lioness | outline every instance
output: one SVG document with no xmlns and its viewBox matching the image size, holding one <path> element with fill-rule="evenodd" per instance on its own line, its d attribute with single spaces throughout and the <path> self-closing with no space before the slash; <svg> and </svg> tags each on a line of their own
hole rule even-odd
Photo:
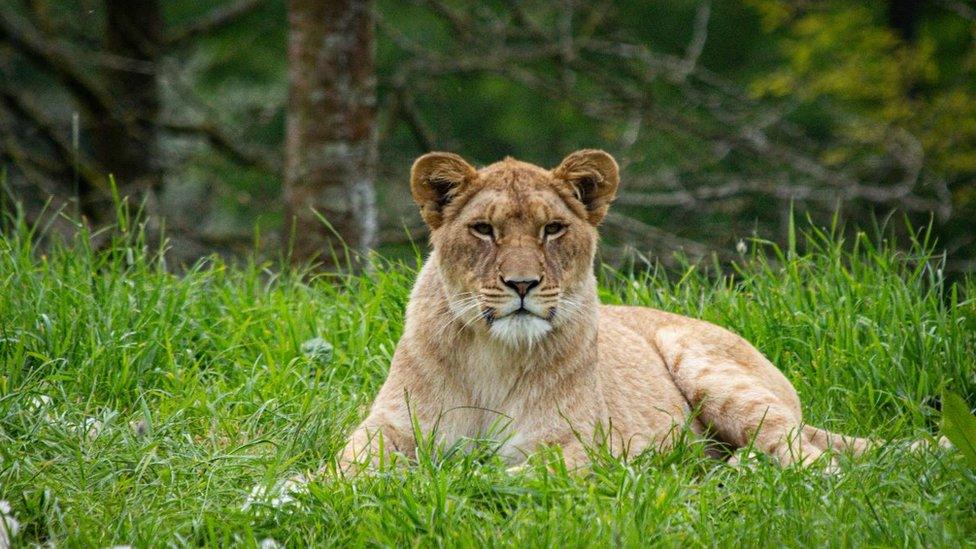
<svg viewBox="0 0 976 549">
<path fill-rule="evenodd" d="M 457 155 L 438 151 L 418 158 L 411 169 L 411 192 L 431 233 L 432 251 L 420 272 L 407 307 L 404 333 L 398 344 L 386 379 L 367 417 L 352 434 L 337 463 L 346 472 L 377 463 L 383 452 L 415 453 L 414 424 L 444 445 L 486 435 L 502 418 L 501 455 L 516 465 L 540 445 L 558 445 L 569 468 L 587 463 L 586 444 L 607 443 L 616 455 L 669 447 L 682 427 L 737 447 L 751 446 L 785 464 L 811 464 L 829 449 L 861 452 L 871 443 L 804 425 L 798 395 L 784 375 L 744 339 L 714 324 L 648 308 L 599 304 L 593 263 L 599 225 L 616 193 L 619 180 L 617 163 L 607 152 L 583 149 L 567 157 L 551 171 L 509 158 L 478 170 Z"/>
</svg>

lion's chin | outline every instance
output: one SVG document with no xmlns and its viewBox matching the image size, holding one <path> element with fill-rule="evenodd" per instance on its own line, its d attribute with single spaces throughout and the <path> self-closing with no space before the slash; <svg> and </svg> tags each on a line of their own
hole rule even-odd
<svg viewBox="0 0 976 549">
<path fill-rule="evenodd" d="M 511 314 L 504 317 L 496 319 L 491 323 L 490 332 L 492 337 L 512 347 L 530 347 L 538 343 L 553 329 L 550 322 L 533 314 Z"/>
</svg>

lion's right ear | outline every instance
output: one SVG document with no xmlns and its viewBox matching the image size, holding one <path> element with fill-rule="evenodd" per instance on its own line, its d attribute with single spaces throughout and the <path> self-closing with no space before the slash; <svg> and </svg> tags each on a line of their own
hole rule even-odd
<svg viewBox="0 0 976 549">
<path fill-rule="evenodd" d="M 431 152 L 420 157 L 415 161 L 411 170 L 411 191 L 414 199 L 420 208 L 421 216 L 432 229 L 438 228 L 443 222 L 443 210 L 465 185 L 471 182 L 477 175 L 477 171 L 457 154 L 442 152 Z"/>
<path fill-rule="evenodd" d="M 613 157 L 605 151 L 594 149 L 583 149 L 575 152 L 566 157 L 552 173 L 556 179 L 569 185 L 573 194 L 586 208 L 588 221 L 595 226 L 599 224 L 607 213 L 610 204 L 615 197 L 619 182 L 619 168 Z"/>
</svg>

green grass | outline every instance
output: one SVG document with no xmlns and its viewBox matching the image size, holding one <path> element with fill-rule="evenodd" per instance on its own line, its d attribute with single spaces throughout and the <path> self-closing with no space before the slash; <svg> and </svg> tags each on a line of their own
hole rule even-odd
<svg viewBox="0 0 976 549">
<path fill-rule="evenodd" d="M 976 541 L 976 477 L 956 451 L 910 453 L 892 445 L 855 461 L 842 460 L 842 473 L 830 477 L 814 470 L 781 469 L 763 460 L 738 469 L 704 457 L 699 444 L 619 462 L 599 453 L 589 475 L 566 474 L 551 453 L 536 457 L 523 472 L 508 474 L 487 443 L 473 455 L 423 451 L 417 465 L 350 481 L 318 481 L 294 505 L 241 507 L 255 485 L 269 486 L 295 473 L 316 468 L 336 453 L 382 382 L 395 345 L 416 266 L 378 260 L 369 275 L 303 277 L 272 265 L 207 260 L 178 275 L 144 252 L 137 234 L 128 226 L 97 253 L 83 235 L 70 244 L 37 249 L 23 224 L 10 228 L 0 242 L 0 497 L 8 501 L 22 528 L 14 543 L 66 546 L 253 545 L 269 537 L 285 545 L 534 545 L 573 547 L 595 545 L 895 545 L 958 546 Z M 897 439 L 927 436 L 939 418 L 925 400 L 950 388 L 972 402 L 976 391 L 976 283 L 946 284 L 924 242 L 903 253 L 860 237 L 854 243 L 811 229 L 800 240 L 800 254 L 755 241 L 732 277 L 715 277 L 691 266 L 683 273 L 627 274 L 602 270 L 601 294 L 606 301 L 648 305 L 704 318 L 738 331 L 765 352 L 797 386 L 810 422 L 848 433 Z M 318 336 L 334 345 L 334 356 L 303 352 L 301 344 Z M 94 438 L 83 425 L 88 417 L 103 422 Z"/>
</svg>

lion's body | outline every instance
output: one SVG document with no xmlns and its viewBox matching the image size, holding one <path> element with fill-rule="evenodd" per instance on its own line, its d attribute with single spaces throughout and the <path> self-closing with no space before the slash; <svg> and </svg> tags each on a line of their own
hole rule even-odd
<svg viewBox="0 0 976 549">
<path fill-rule="evenodd" d="M 737 447 L 751 445 L 786 464 L 813 462 L 829 447 L 864 450 L 867 440 L 836 436 L 804 425 L 798 395 L 783 374 L 744 339 L 714 324 L 648 308 L 600 305 L 592 268 L 597 226 L 616 190 L 616 164 L 604 153 L 585 151 L 571 156 L 552 172 L 510 159 L 477 171 L 453 155 L 425 156 L 414 165 L 413 192 L 432 231 L 433 251 L 419 275 L 408 306 L 404 333 L 396 349 L 387 379 L 364 422 L 355 430 L 338 463 L 347 470 L 358 461 L 376 462 L 384 450 L 412 455 L 417 444 L 414 425 L 446 446 L 488 435 L 504 442 L 500 453 L 515 464 L 542 444 L 561 446 L 567 463 L 575 465 L 586 462 L 585 444 L 607 442 L 615 455 L 669 447 L 683 428 Z"/>
</svg>

